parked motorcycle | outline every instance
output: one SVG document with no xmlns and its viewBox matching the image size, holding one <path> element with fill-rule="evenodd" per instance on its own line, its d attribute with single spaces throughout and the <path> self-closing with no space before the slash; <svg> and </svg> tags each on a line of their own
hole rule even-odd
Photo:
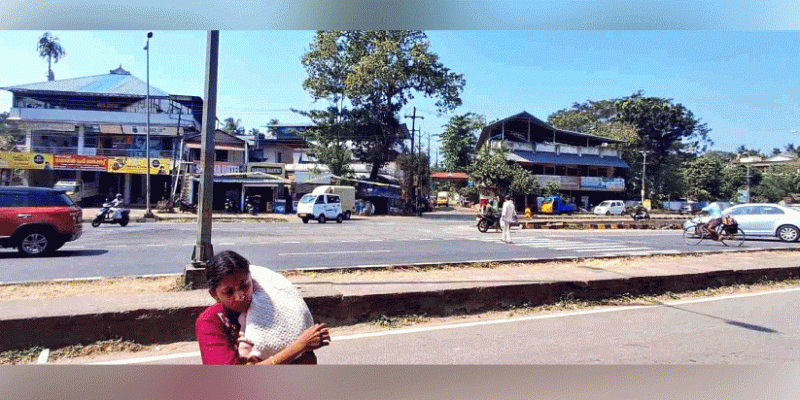
<svg viewBox="0 0 800 400">
<path fill-rule="evenodd" d="M 128 225 L 130 218 L 130 210 L 125 208 L 120 204 L 117 205 L 113 202 L 108 202 L 103 204 L 102 208 L 96 215 L 90 224 L 94 227 L 98 227 L 103 223 L 117 223 L 121 226 L 125 226 Z"/>
<path fill-rule="evenodd" d="M 487 232 L 489 228 L 493 228 L 498 231 L 502 230 L 499 223 L 500 221 L 499 215 L 493 214 L 489 216 L 477 216 L 477 227 L 480 232 L 485 233 Z"/>
<path fill-rule="evenodd" d="M 643 220 L 649 220 L 650 218 L 649 214 L 646 208 L 642 206 L 638 206 L 631 214 L 631 216 L 634 221 Z"/>
<path fill-rule="evenodd" d="M 182 198 L 177 201 L 177 205 L 179 210 L 181 213 L 186 212 L 196 213 L 197 211 L 197 206 L 194 204 L 185 199 Z"/>
<path fill-rule="evenodd" d="M 226 212 L 235 213 L 239 211 L 239 208 L 236 199 L 231 196 L 227 197 L 226 198 L 224 208 Z"/>
<path fill-rule="evenodd" d="M 252 215 L 257 215 L 260 207 L 260 201 L 261 195 L 255 195 L 253 196 L 247 196 L 245 200 L 244 211 Z"/>
</svg>

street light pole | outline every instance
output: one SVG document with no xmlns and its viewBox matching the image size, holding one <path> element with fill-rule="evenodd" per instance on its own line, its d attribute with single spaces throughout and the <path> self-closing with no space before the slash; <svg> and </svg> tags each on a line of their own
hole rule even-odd
<svg viewBox="0 0 800 400">
<path fill-rule="evenodd" d="M 144 217 L 147 218 L 155 218 L 151 210 L 151 179 L 150 138 L 150 94 L 149 71 L 149 41 L 153 36 L 153 32 L 147 32 L 147 43 L 144 49 L 147 55 L 147 84 L 146 107 L 147 111 L 146 140 L 146 157 L 147 161 L 146 170 L 146 211 Z"/>
</svg>

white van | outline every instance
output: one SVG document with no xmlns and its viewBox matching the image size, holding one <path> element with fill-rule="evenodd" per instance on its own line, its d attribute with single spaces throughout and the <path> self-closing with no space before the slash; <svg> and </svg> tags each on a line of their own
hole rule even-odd
<svg viewBox="0 0 800 400">
<path fill-rule="evenodd" d="M 310 219 L 315 219 L 320 223 L 324 223 L 329 219 L 334 219 L 340 224 L 344 219 L 344 214 L 342 210 L 340 197 L 335 194 L 316 194 L 312 193 L 303 196 L 298 203 L 297 212 L 298 217 L 302 219 L 303 223 L 308 223 Z"/>
<path fill-rule="evenodd" d="M 312 192 L 312 194 L 319 194 L 328 193 L 337 194 L 341 201 L 341 207 L 344 214 L 344 219 L 348 221 L 355 212 L 355 203 L 356 189 L 352 186 L 343 186 L 326 185 L 315 188 Z"/>
<path fill-rule="evenodd" d="M 55 184 L 54 189 L 65 191 L 68 196 L 76 203 L 81 204 L 85 204 L 90 201 L 99 197 L 99 185 L 97 181 L 91 182 L 85 182 L 82 180 L 60 180 Z"/>
<path fill-rule="evenodd" d="M 594 214 L 605 215 L 610 215 L 614 214 L 619 215 L 623 214 L 626 210 L 625 206 L 623 201 L 619 200 L 606 200 L 597 205 L 593 210 Z"/>
</svg>

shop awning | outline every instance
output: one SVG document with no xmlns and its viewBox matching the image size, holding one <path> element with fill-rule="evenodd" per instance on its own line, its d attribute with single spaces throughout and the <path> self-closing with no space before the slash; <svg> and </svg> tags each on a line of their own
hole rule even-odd
<svg viewBox="0 0 800 400">
<path fill-rule="evenodd" d="M 571 165 L 581 165 L 607 167 L 631 168 L 625 161 L 618 157 L 600 157 L 596 155 L 585 155 L 579 156 L 576 154 L 560 154 L 540 152 L 533 152 L 517 150 L 508 153 L 508 157 L 509 161 L 538 164 Z"/>
</svg>

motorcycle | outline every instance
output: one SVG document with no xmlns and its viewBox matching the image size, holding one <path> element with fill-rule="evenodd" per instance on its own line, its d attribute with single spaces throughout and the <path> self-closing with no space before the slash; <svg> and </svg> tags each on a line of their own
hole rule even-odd
<svg viewBox="0 0 800 400">
<path fill-rule="evenodd" d="M 123 227 L 129 224 L 130 216 L 130 210 L 122 207 L 122 204 L 115 206 L 113 202 L 108 202 L 103 204 L 102 208 L 96 215 L 90 224 L 94 227 L 98 227 L 103 223 L 117 223 Z"/>
<path fill-rule="evenodd" d="M 634 221 L 643 220 L 649 220 L 650 218 L 649 213 L 648 213 L 646 208 L 642 207 L 638 207 L 635 211 L 631 213 L 631 216 Z"/>
<path fill-rule="evenodd" d="M 225 203 L 224 208 L 226 212 L 235 213 L 239 211 L 238 206 L 236 201 L 237 200 L 232 197 L 227 197 L 225 201 Z"/>
<path fill-rule="evenodd" d="M 501 230 L 500 223 L 499 225 L 500 220 L 499 216 L 495 214 L 490 215 L 492 216 L 477 216 L 477 227 L 480 232 L 485 233 L 487 232 L 489 228 L 493 228 L 499 231 Z"/>
<path fill-rule="evenodd" d="M 244 211 L 252 215 L 257 215 L 260 207 L 260 200 L 261 196 L 259 194 L 254 196 L 247 196 L 245 200 Z"/>
<path fill-rule="evenodd" d="M 197 206 L 182 198 L 177 201 L 177 205 L 179 210 L 181 213 L 186 212 L 196 213 L 197 211 Z"/>
</svg>

